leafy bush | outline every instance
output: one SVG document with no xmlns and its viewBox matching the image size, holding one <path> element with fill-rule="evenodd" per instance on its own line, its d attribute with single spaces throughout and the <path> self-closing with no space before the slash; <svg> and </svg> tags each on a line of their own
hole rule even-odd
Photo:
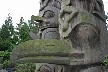
<svg viewBox="0 0 108 72">
<path fill-rule="evenodd" d="M 10 52 L 6 51 L 0 51 L 0 57 L 3 57 L 3 68 L 7 68 L 9 65 Z"/>
<path fill-rule="evenodd" d="M 3 57 L 4 62 L 5 60 L 9 60 L 10 56 L 10 52 L 6 51 L 0 51 L 0 57 Z"/>
<path fill-rule="evenodd" d="M 8 68 L 10 63 L 9 64 L 9 60 L 5 60 L 3 63 L 3 68 Z"/>
<path fill-rule="evenodd" d="M 107 56 L 106 54 L 105 59 L 103 62 L 104 65 L 108 67 L 108 54 Z"/>
<path fill-rule="evenodd" d="M 14 72 L 34 72 L 35 70 L 35 63 L 20 63 L 22 64 L 17 64 L 16 67 L 16 71 Z"/>
</svg>

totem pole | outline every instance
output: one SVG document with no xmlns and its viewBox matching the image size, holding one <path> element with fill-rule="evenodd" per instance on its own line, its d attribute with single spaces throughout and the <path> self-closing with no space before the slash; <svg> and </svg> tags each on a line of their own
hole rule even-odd
<svg viewBox="0 0 108 72">
<path fill-rule="evenodd" d="M 42 32 L 42 36 L 41 39 L 60 39 L 58 28 L 59 25 L 58 22 L 59 24 L 58 20 L 60 9 L 60 0 L 42 0 L 40 1 L 40 5 L 39 16 L 42 17 L 43 17 L 44 21 L 44 26 L 46 27 L 41 28 Z"/>
<path fill-rule="evenodd" d="M 67 42 L 70 43 L 71 48 L 70 55 L 70 60 L 71 70 L 68 72 L 107 72 L 101 64 L 101 63 L 104 59 L 105 55 L 108 51 L 107 46 L 108 48 L 107 42 L 108 44 L 107 36 L 107 32 L 105 20 L 105 16 L 104 11 L 103 4 L 102 0 L 62 0 L 61 2 L 61 6 L 59 22 L 60 22 L 59 29 L 60 35 L 62 40 Z"/>
<path fill-rule="evenodd" d="M 39 33 L 41 34 L 39 34 L 41 39 L 58 39 L 59 40 L 60 39 L 60 35 L 58 30 L 59 28 L 59 24 L 58 19 L 60 11 L 60 0 L 40 0 L 40 5 L 39 16 L 43 18 L 44 23 L 43 23 L 42 27 L 39 28 Z M 36 63 L 36 72 L 55 72 L 56 71 L 57 72 L 58 68 L 59 67 L 55 64 L 40 63 Z"/>
<path fill-rule="evenodd" d="M 108 54 L 108 41 L 106 24 L 105 20 L 105 16 L 104 11 L 103 4 L 102 0 L 41 0 L 40 3 L 40 7 L 39 16 L 41 17 L 35 17 L 35 19 L 39 22 L 39 37 L 37 37 L 41 39 L 32 40 L 24 42 L 16 46 L 12 51 L 11 58 L 10 56 L 10 61 L 11 63 L 32 62 L 36 63 L 36 72 L 108 72 L 108 69 L 104 66 L 101 64 L 104 59 L 106 54 Z"/>
</svg>

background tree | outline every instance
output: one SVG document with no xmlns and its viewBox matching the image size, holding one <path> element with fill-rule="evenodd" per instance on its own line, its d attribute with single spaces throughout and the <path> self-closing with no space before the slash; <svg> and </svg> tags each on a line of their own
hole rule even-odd
<svg viewBox="0 0 108 72">
<path fill-rule="evenodd" d="M 7 67 L 9 63 L 10 54 L 13 48 L 20 43 L 23 42 L 30 40 L 30 35 L 29 37 L 28 31 L 34 31 L 32 32 L 37 33 L 37 28 L 33 23 L 32 25 L 31 20 L 28 20 L 28 22 L 25 22 L 23 17 L 21 17 L 19 23 L 18 22 L 16 27 L 13 26 L 12 18 L 9 13 L 8 16 L 5 21 L 1 28 L 0 29 L 0 57 L 3 57 L 4 61 L 3 65 L 5 66 L 3 67 Z"/>
<path fill-rule="evenodd" d="M 12 19 L 12 18 L 8 13 L 8 16 L 5 21 L 1 28 L 0 29 L 0 57 L 3 57 L 4 63 L 3 62 L 4 67 L 8 65 L 9 63 L 9 61 L 8 61 L 10 57 L 10 53 L 14 47 L 16 43 L 16 42 L 13 41 L 14 35 L 15 33 L 13 24 Z"/>
<path fill-rule="evenodd" d="M 19 23 L 17 23 L 16 32 L 17 37 L 18 35 L 18 44 L 22 42 L 24 42 L 28 40 L 30 40 L 29 34 L 28 33 L 29 27 L 27 23 L 25 22 L 24 21 L 23 17 L 21 17 Z"/>
<path fill-rule="evenodd" d="M 12 22 L 12 18 L 8 13 L 8 15 L 7 19 L 6 19 L 4 24 L 2 26 L 0 30 L 0 51 L 7 51 L 5 50 L 10 51 L 11 51 L 16 43 L 13 43 L 13 39 L 15 31 L 14 32 L 14 27 Z"/>
</svg>

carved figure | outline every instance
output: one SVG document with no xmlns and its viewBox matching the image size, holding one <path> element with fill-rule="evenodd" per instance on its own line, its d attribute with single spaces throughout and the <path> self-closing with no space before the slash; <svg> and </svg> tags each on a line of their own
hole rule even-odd
<svg viewBox="0 0 108 72">
<path fill-rule="evenodd" d="M 41 34 L 41 39 L 60 39 L 60 37 L 58 29 L 59 24 L 58 21 L 59 14 L 60 8 L 60 0 L 41 0 L 40 3 L 40 7 L 39 16 L 44 18 L 44 21 L 43 26 L 44 27 L 40 28 Z M 57 72 L 58 68 L 56 67 L 59 67 L 55 64 L 48 64 L 40 63 L 36 63 L 37 69 L 36 67 L 37 71 L 42 72 L 55 72 L 56 71 Z"/>
<path fill-rule="evenodd" d="M 47 26 L 45 27 L 44 27 L 40 30 L 42 30 L 42 39 L 59 39 L 59 35 L 58 28 L 59 24 L 58 19 L 60 8 L 60 0 L 41 0 L 40 3 L 40 7 L 39 16 L 44 18 L 44 24 L 43 22 L 44 26 Z M 54 33 L 56 34 L 53 34 Z"/>
<path fill-rule="evenodd" d="M 77 13 L 78 15 L 78 11 L 75 7 L 69 6 L 69 2 L 67 1 L 65 1 L 61 7 L 62 7 L 60 13 L 60 21 L 59 19 L 61 26 L 61 28 L 63 32 L 67 30 L 69 26 L 69 24 L 68 24 L 72 18 L 74 18 Z M 65 21 L 64 18 L 64 14 L 66 13 L 70 15 L 66 16 Z"/>
<path fill-rule="evenodd" d="M 31 61 L 37 63 L 36 66 L 36 72 L 108 72 L 108 69 L 105 68 L 105 66 L 102 66 L 101 63 L 104 59 L 105 56 L 108 52 L 108 44 L 107 30 L 105 22 L 105 16 L 103 8 L 103 4 L 102 0 L 57 0 L 41 0 L 40 3 L 41 7 L 39 16 L 43 18 L 42 24 L 39 25 L 43 25 L 39 28 L 40 30 L 40 39 L 25 42 L 20 44 L 13 49 L 11 57 L 11 62 L 29 62 Z M 59 34 L 60 32 L 60 36 L 59 38 Z M 60 12 L 60 17 L 59 15 Z M 59 30 L 58 28 L 59 26 Z"/>
<path fill-rule="evenodd" d="M 105 72 L 105 70 L 100 70 L 103 68 L 100 64 L 104 59 L 106 51 L 107 45 L 102 43 L 107 43 L 107 37 L 106 33 L 107 30 L 105 24 L 105 15 L 104 13 L 102 0 L 62 0 L 61 2 L 61 6 L 59 22 L 60 23 L 59 28 L 60 35 L 62 40 L 70 43 L 71 47 L 70 55 L 70 59 L 71 63 L 70 64 L 73 68 L 74 66 L 76 70 L 72 70 L 72 71 L 73 72 L 102 72 L 100 71 Z M 92 66 L 89 68 L 87 67 L 91 65 L 95 65 L 95 67 L 92 67 Z M 82 68 L 80 66 L 84 67 L 85 65 L 85 69 L 83 71 Z M 104 37 L 105 39 L 105 40 L 103 39 Z M 71 70 L 69 71 L 70 72 L 71 72 Z M 97 56 L 94 56 L 95 55 Z"/>
</svg>

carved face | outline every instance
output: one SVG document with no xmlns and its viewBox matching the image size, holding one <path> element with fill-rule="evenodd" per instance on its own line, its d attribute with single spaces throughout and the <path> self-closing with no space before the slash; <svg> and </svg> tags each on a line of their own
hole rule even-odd
<svg viewBox="0 0 108 72">
<path fill-rule="evenodd" d="M 43 18 L 44 18 L 46 26 L 47 24 L 48 26 L 49 27 L 58 27 L 58 14 L 55 14 L 57 13 L 50 10 L 46 10 L 48 11 L 44 12 Z"/>
<path fill-rule="evenodd" d="M 42 39 L 59 39 L 60 37 L 59 36 L 58 25 L 59 27 L 58 18 L 60 10 L 60 0 L 44 0 L 42 1 L 41 2 L 41 8 L 39 14 L 40 12 L 40 16 L 44 18 L 44 24 L 42 24 L 46 27 L 43 27 L 42 34 Z"/>
<path fill-rule="evenodd" d="M 58 27 L 58 19 L 60 6 L 60 1 L 58 0 L 45 0 L 47 1 L 43 0 L 45 1 L 41 1 L 41 5 L 40 14 L 44 19 L 45 20 L 45 24 L 49 27 Z"/>
</svg>

